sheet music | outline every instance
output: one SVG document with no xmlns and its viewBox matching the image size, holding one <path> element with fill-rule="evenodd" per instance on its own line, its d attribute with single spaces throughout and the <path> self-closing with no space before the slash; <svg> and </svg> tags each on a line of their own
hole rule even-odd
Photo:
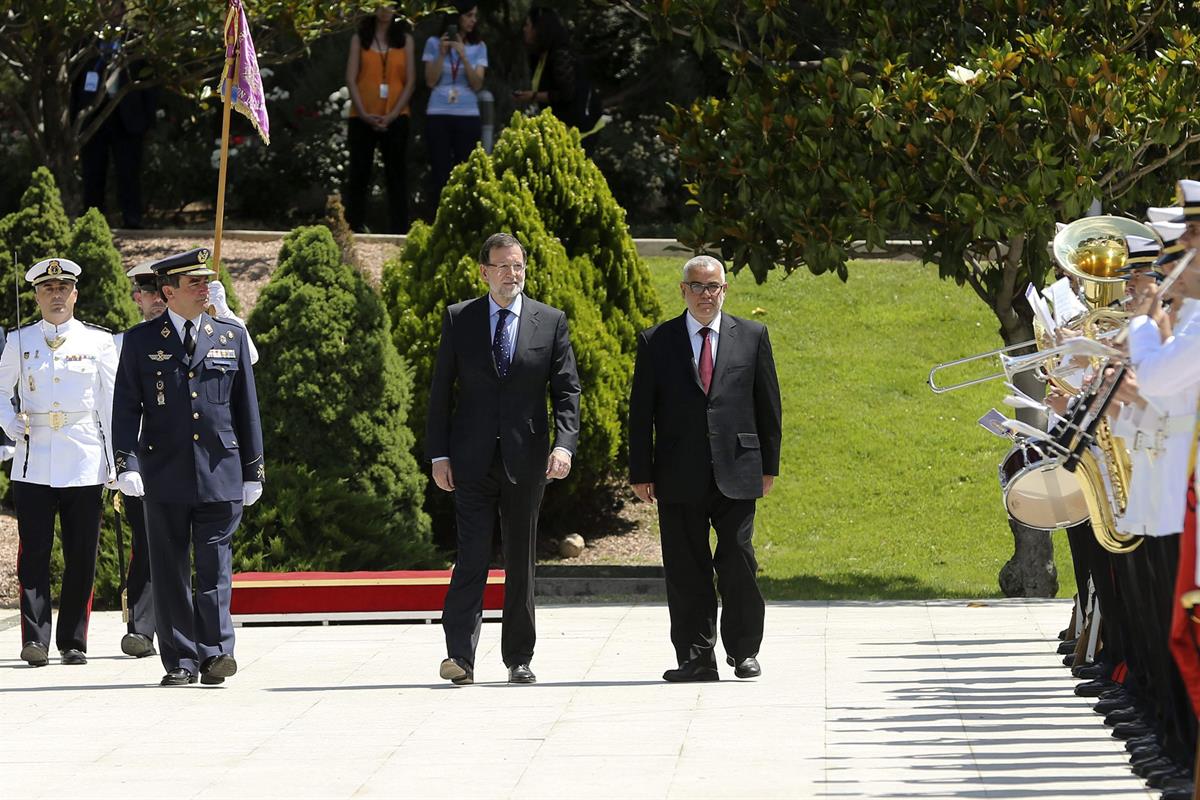
<svg viewBox="0 0 1200 800">
<path fill-rule="evenodd" d="M 1071 287 L 1069 279 L 1063 278 L 1043 290 L 1042 294 L 1050 303 L 1053 309 L 1055 321 L 1061 325 L 1087 312 L 1087 308 L 1082 304 Z"/>
<path fill-rule="evenodd" d="M 1057 327 L 1053 313 L 1047 303 L 1038 293 L 1035 287 L 1031 284 L 1027 286 L 1025 296 L 1035 317 L 1049 335 L 1053 335 Z"/>
</svg>

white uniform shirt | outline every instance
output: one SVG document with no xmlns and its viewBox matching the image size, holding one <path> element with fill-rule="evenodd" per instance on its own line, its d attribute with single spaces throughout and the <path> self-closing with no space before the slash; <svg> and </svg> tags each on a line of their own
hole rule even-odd
<svg viewBox="0 0 1200 800">
<path fill-rule="evenodd" d="M 1194 301 L 1185 301 L 1175 334 L 1163 343 L 1157 325 L 1145 315 L 1132 320 L 1129 340 L 1130 354 L 1141 393 L 1153 408 L 1148 410 L 1147 418 L 1156 412 L 1160 444 L 1153 444 L 1154 449 L 1150 489 L 1155 493 L 1153 535 L 1165 535 L 1182 531 L 1186 504 L 1187 472 L 1194 436 L 1197 406 L 1200 401 L 1200 306 Z M 1135 484 L 1139 481 L 1136 464 L 1133 472 Z"/>
<path fill-rule="evenodd" d="M 115 373 L 119 362 L 112 334 L 72 319 L 57 327 L 42 321 L 8 334 L 0 363 L 0 426 L 17 443 L 11 471 L 11 479 L 56 487 L 100 485 L 112 479 L 111 418 Z M 19 398 L 22 411 L 30 415 L 28 466 L 26 462 L 25 428 L 11 402 L 14 395 Z M 64 341 L 55 351 L 46 344 L 59 335 Z"/>
</svg>

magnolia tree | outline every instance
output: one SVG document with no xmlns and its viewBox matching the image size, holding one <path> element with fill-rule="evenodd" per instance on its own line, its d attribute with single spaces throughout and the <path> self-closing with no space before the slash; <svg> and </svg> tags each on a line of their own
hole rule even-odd
<svg viewBox="0 0 1200 800">
<path fill-rule="evenodd" d="M 12 0 L 0 14 L 0 117 L 10 117 L 28 139 L 36 162 L 50 167 L 74 209 L 79 191 L 75 165 L 81 147 L 98 131 L 114 108 L 129 92 L 159 86 L 204 100 L 215 88 L 225 54 L 223 35 L 227 3 L 211 0 Z M 260 64 L 279 62 L 303 54 L 307 45 L 318 37 L 350 27 L 360 14 L 372 12 L 376 5 L 362 0 L 251 0 L 245 3 Z M 110 77 L 123 73 L 111 100 L 97 108 L 72 108 L 72 87 L 81 85 L 89 71 L 97 71 L 96 85 L 108 86 Z M 412 0 L 397 5 L 399 15 L 421 16 L 440 6 L 436 1 Z M 102 101 L 108 94 L 102 91 L 91 95 Z"/>
<path fill-rule="evenodd" d="M 1200 124 L 1192 110 L 1200 89 L 1200 46 L 1195 32 L 1200 12 L 1186 3 L 997 0 L 954 6 L 926 1 L 884 5 L 866 0 L 819 0 L 802 7 L 823 17 L 815 28 L 798 26 L 795 5 L 774 0 L 627 2 L 623 6 L 665 35 L 688 35 L 697 46 L 718 51 L 729 76 L 727 96 L 677 108 L 666 133 L 679 147 L 681 167 L 699 212 L 680 236 L 690 245 L 719 252 L 738 270 L 748 266 L 760 281 L 775 267 L 837 273 L 844 279 L 854 240 L 882 249 L 889 238 L 916 240 L 944 277 L 969 286 L 993 310 L 1005 343 L 1032 339 L 1031 313 L 1021 298 L 1028 283 L 1043 285 L 1051 275 L 1054 222 L 1077 219 L 1097 200 L 1106 211 L 1139 216 L 1146 205 L 1170 203 L 1174 181 L 1197 168 Z M 1000 575 L 1005 593 L 1046 594 L 1055 586 L 1048 536 L 1019 535 L 1016 554 Z M 809 41 L 815 29 L 825 40 Z"/>
</svg>

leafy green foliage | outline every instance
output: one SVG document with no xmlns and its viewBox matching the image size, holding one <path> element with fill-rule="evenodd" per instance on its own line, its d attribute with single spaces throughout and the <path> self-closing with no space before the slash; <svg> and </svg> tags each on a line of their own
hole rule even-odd
<svg viewBox="0 0 1200 800">
<path fill-rule="evenodd" d="M 131 298 L 131 283 L 122 266 L 121 257 L 113 242 L 110 229 L 102 214 L 93 207 L 77 219 L 72 229 L 70 243 L 67 250 L 70 258 L 80 265 L 81 273 L 78 285 L 79 294 L 75 310 L 75 318 L 118 332 L 126 330 L 141 320 L 141 314 Z"/>
<path fill-rule="evenodd" d="M 865 0 L 814 2 L 838 47 L 824 45 L 821 57 L 804 63 L 783 3 L 753 0 L 731 15 L 707 0 L 636 4 L 664 33 L 668 24 L 685 25 L 700 46 L 717 47 L 729 76 L 728 97 L 678 109 L 667 135 L 680 146 L 682 168 L 701 213 L 681 234 L 687 243 L 717 249 L 738 269 L 747 265 L 760 281 L 776 266 L 845 275 L 852 240 L 879 246 L 892 237 L 920 240 L 943 276 L 968 285 L 994 310 L 1006 341 L 1027 338 L 1030 312 L 1016 301 L 1028 282 L 1042 284 L 1052 267 L 1047 249 L 1056 222 L 1077 218 L 1098 198 L 1110 212 L 1138 214 L 1146 203 L 1169 203 L 1173 182 L 1195 163 L 1200 134 L 1190 108 L 1200 86 L 1194 65 L 1200 53 L 1192 9 L 1174 5 L 1006 0 L 962 5 L 949 17 L 943 4 L 923 2 L 884 6 Z"/>
<path fill-rule="evenodd" d="M 392 568 L 427 562 L 437 557 L 430 543 L 429 519 L 421 509 L 425 479 L 412 456 L 413 437 L 406 423 L 412 392 L 412 376 L 392 342 L 388 317 L 378 295 L 358 272 L 342 262 L 340 251 L 326 227 L 316 226 L 294 230 L 284 239 L 277 267 L 248 321 L 261 356 L 256 376 L 268 463 L 283 466 L 283 479 L 270 466 L 263 501 L 247 510 L 245 546 L 239 552 L 240 563 L 325 569 Z M 349 522 L 341 535 L 332 535 L 342 511 L 362 515 Z"/>
<path fill-rule="evenodd" d="M 383 293 L 389 303 L 396 345 L 415 367 L 414 429 L 423 433 L 430 378 L 446 305 L 486 294 L 476 257 L 483 240 L 494 231 L 511 231 L 526 247 L 528 263 L 525 291 L 530 297 L 566 311 L 582 386 L 580 444 L 574 458 L 571 478 L 548 494 L 544 521 L 552 528 L 556 508 L 567 514 L 567 504 L 601 490 L 617 463 L 623 447 L 626 389 L 632 374 L 632 357 L 603 321 L 607 310 L 603 295 L 590 293 L 586 287 L 601 285 L 586 258 L 570 259 L 562 243 L 548 230 L 529 190 L 516 169 L 499 174 L 482 149 L 476 149 L 464 164 L 457 166 L 443 192 L 435 224 L 414 223 L 400 260 L 384 264 Z M 514 126 L 503 135 L 519 135 L 522 129 Z"/>
</svg>

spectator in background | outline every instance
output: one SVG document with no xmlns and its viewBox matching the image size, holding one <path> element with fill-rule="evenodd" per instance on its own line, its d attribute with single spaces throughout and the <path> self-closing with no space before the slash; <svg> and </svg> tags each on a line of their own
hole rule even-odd
<svg viewBox="0 0 1200 800">
<path fill-rule="evenodd" d="M 430 189 L 432 201 L 435 205 L 454 165 L 464 162 L 481 138 L 482 130 L 477 93 L 483 88 L 484 75 L 488 62 L 487 49 L 479 34 L 477 20 L 478 12 L 475 0 L 458 0 L 454 3 L 458 13 L 448 16 L 441 38 L 427 39 L 423 52 L 426 82 L 431 91 L 426 118 L 426 134 L 431 164 Z"/>
<path fill-rule="evenodd" d="M 578 126 L 573 107 L 576 90 L 576 68 L 574 55 L 569 48 L 569 34 L 561 18 L 555 10 L 539 6 L 533 6 L 524 22 L 523 37 L 529 60 L 529 66 L 532 77 L 530 90 L 517 90 L 513 92 L 514 102 L 519 105 L 549 107 L 558 119 L 569 125 Z"/>
<path fill-rule="evenodd" d="M 94 134 L 82 145 L 80 154 L 84 207 L 105 211 L 107 176 L 110 151 L 113 158 L 117 184 L 117 196 L 124 228 L 139 229 L 144 227 L 141 176 L 145 135 L 156 119 L 157 91 L 153 87 L 127 90 L 110 113 L 107 108 L 128 84 L 150 79 L 150 70 L 145 61 L 139 59 L 123 67 L 115 66 L 121 45 L 119 41 L 95 42 L 91 53 L 84 55 L 86 65 L 72 86 L 70 109 L 72 121 L 82 114 L 88 115 L 82 125 L 86 129 L 99 114 L 109 113 Z"/>
<path fill-rule="evenodd" d="M 346 82 L 352 101 L 348 130 L 348 142 L 350 159 L 346 203 L 347 222 L 356 233 L 364 230 L 374 156 L 377 148 L 382 150 L 389 211 L 388 233 L 405 233 L 407 226 L 407 191 L 405 183 L 405 154 L 409 124 L 409 102 L 415 88 L 413 39 L 404 22 L 396 19 L 394 9 L 385 5 L 378 8 L 374 15 L 363 17 L 351 42 L 346 69 Z"/>
</svg>

